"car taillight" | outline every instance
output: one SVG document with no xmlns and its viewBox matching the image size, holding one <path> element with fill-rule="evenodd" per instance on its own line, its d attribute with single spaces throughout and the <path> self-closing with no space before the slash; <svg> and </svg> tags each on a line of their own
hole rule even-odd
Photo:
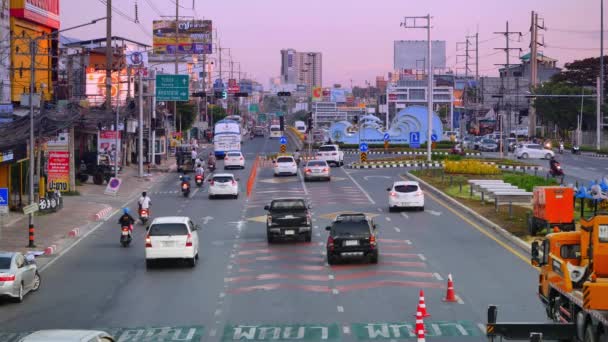
<svg viewBox="0 0 608 342">
<path fill-rule="evenodd" d="M 373 248 L 375 248 L 377 244 L 376 239 L 374 235 L 371 235 L 369 239 L 370 246 Z"/>
<path fill-rule="evenodd" d="M 307 214 L 307 225 L 310 225 L 311 223 L 311 215 L 309 214 Z"/>
<path fill-rule="evenodd" d="M 332 236 L 329 236 L 327 242 L 327 246 L 330 251 L 333 251 L 334 249 L 334 240 Z"/>
<path fill-rule="evenodd" d="M 186 242 L 186 247 L 192 247 L 192 239 L 191 234 L 188 234 Z"/>
<path fill-rule="evenodd" d="M 306 173 L 310 173 L 313 171 L 310 169 L 306 169 L 305 171 Z"/>
<path fill-rule="evenodd" d="M 240 157 L 240 160 L 243 160 L 243 157 Z"/>
<path fill-rule="evenodd" d="M 124 232 L 125 231 L 129 231 L 129 227 L 122 227 L 122 231 Z"/>
<path fill-rule="evenodd" d="M 422 196 L 423 194 L 422 190 L 418 190 L 416 193 L 416 196 Z"/>
<path fill-rule="evenodd" d="M 148 235 L 147 234 L 145 241 L 145 246 L 146 248 L 150 248 L 152 247 L 151 240 L 150 236 Z"/>
<path fill-rule="evenodd" d="M 333 152 L 332 155 L 337 155 L 337 153 L 335 152 Z"/>
<path fill-rule="evenodd" d="M 11 275 L 5 274 L 4 275 L 0 275 L 0 281 L 14 281 L 15 279 L 15 275 Z"/>
<path fill-rule="evenodd" d="M 236 185 L 236 181 L 234 180 L 232 180 L 232 184 L 233 186 Z"/>
<path fill-rule="evenodd" d="M 322 172 L 327 172 L 328 170 L 328 168 L 324 168 L 323 167 Z"/>
<path fill-rule="evenodd" d="M 397 197 L 397 193 L 393 191 L 391 193 L 390 191 L 390 196 L 393 197 Z"/>
<path fill-rule="evenodd" d="M 188 187 L 188 186 L 185 182 L 182 186 L 182 189 L 187 189 Z"/>
<path fill-rule="evenodd" d="M 211 180 L 210 183 L 211 186 L 215 185 L 214 184 L 214 180 Z"/>
</svg>

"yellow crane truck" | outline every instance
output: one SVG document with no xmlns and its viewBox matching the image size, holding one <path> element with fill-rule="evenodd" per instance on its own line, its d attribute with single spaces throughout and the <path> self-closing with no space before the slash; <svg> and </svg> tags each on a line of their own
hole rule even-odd
<svg viewBox="0 0 608 342">
<path fill-rule="evenodd" d="M 548 318 L 554 322 L 546 323 L 497 323 L 497 308 L 491 305 L 488 310 L 488 321 L 486 334 L 490 341 L 498 341 L 501 337 L 508 340 L 527 340 L 533 335 L 537 338 L 541 335 L 543 340 L 595 342 L 608 342 L 608 215 L 598 215 L 589 219 L 581 218 L 580 229 L 573 231 L 552 233 L 540 240 L 532 242 L 531 255 L 531 263 L 540 269 L 538 281 L 538 293 L 541 301 L 545 307 Z"/>
</svg>

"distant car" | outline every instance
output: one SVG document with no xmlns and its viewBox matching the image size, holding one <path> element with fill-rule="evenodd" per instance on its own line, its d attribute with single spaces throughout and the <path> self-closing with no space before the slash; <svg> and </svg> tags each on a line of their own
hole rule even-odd
<svg viewBox="0 0 608 342">
<path fill-rule="evenodd" d="M 508 151 L 513 152 L 517 146 L 517 139 L 515 138 L 507 138 L 506 141 L 506 145 L 508 149 Z"/>
<path fill-rule="evenodd" d="M 210 199 L 212 199 L 218 196 L 231 196 L 236 199 L 238 196 L 238 180 L 233 174 L 229 173 L 221 173 L 219 174 L 214 174 L 209 180 L 210 186 L 209 184 L 208 195 Z"/>
<path fill-rule="evenodd" d="M 482 151 L 491 152 L 495 152 L 499 150 L 499 146 L 497 142 L 495 140 L 489 139 L 483 139 L 480 144 L 479 146 L 479 150 Z"/>
<path fill-rule="evenodd" d="M 297 175 L 298 167 L 297 169 L 297 164 L 293 156 L 279 156 L 274 163 L 274 176 L 289 175 L 293 176 Z"/>
<path fill-rule="evenodd" d="M 475 150 L 479 150 L 482 143 L 483 137 L 475 137 L 473 140 L 473 147 Z"/>
<path fill-rule="evenodd" d="M 389 205 L 389 211 L 401 208 L 414 208 L 423 211 L 425 203 L 424 194 L 417 181 L 395 181 L 392 187 L 386 189 L 389 191 L 388 201 Z"/>
<path fill-rule="evenodd" d="M 474 137 L 470 136 L 466 136 L 465 138 L 464 136 L 462 143 L 464 148 L 467 149 L 473 149 Z"/>
<path fill-rule="evenodd" d="M 344 152 L 340 150 L 339 146 L 334 144 L 327 144 L 319 147 L 319 148 L 316 154 L 316 159 L 325 160 L 329 164 L 335 164 L 336 166 L 340 166 L 344 165 Z"/>
<path fill-rule="evenodd" d="M 226 153 L 226 155 L 224 159 L 224 169 L 233 168 L 237 168 L 244 169 L 245 167 L 245 159 L 243 155 L 240 151 L 231 151 Z"/>
<path fill-rule="evenodd" d="M 88 330 L 70 330 L 54 329 L 52 330 L 43 330 L 37 331 L 26 336 L 19 340 L 19 342 L 72 342 L 112 342 L 116 341 L 113 337 L 104 331 Z"/>
<path fill-rule="evenodd" d="M 162 259 L 184 259 L 188 261 L 189 266 L 194 267 L 199 256 L 199 247 L 198 226 L 194 224 L 190 218 L 181 216 L 172 216 L 168 217 L 159 217 L 154 219 L 148 228 L 145 243 L 145 251 L 146 267 L 152 266 L 153 262 Z"/>
<path fill-rule="evenodd" d="M 253 135 L 256 136 L 260 136 L 264 137 L 265 135 L 266 128 L 263 126 L 255 126 L 253 129 Z"/>
<path fill-rule="evenodd" d="M 514 152 L 515 156 L 519 159 L 537 158 L 540 159 L 550 159 L 554 156 L 554 152 L 551 150 L 543 148 L 543 146 L 539 144 L 519 144 Z"/>
<path fill-rule="evenodd" d="M 269 204 L 263 208 L 268 211 L 267 218 L 267 239 L 270 244 L 277 239 L 294 239 L 303 237 L 306 242 L 310 242 L 312 237 L 312 230 L 311 215 L 309 211 L 310 207 L 303 198 L 279 198 L 274 200 Z"/>
<path fill-rule="evenodd" d="M 0 252 L 0 297 L 8 297 L 13 299 L 18 302 L 22 302 L 27 293 L 36 291 L 40 288 L 41 280 L 33 255 L 26 256 L 18 252 Z"/>
<path fill-rule="evenodd" d="M 357 213 L 353 214 L 339 214 L 331 226 L 327 226 L 326 229 L 329 233 L 326 246 L 327 258 L 328 264 L 332 265 L 341 260 L 358 257 L 363 259 L 368 258 L 371 263 L 377 263 L 379 258 L 379 253 L 376 230 L 376 226 L 371 219 L 367 218 L 364 213 Z"/>
<path fill-rule="evenodd" d="M 331 178 L 330 171 L 330 166 L 326 161 L 322 160 L 309 160 L 304 167 L 304 180 L 307 181 L 315 179 L 324 179 L 330 182 Z"/>
</svg>

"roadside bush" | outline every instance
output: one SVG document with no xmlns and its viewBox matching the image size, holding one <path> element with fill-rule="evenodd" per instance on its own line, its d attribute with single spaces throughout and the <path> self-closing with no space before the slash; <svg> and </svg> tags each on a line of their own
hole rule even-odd
<svg viewBox="0 0 608 342">
<path fill-rule="evenodd" d="M 298 137 L 301 141 L 303 141 L 305 140 L 304 136 L 305 135 L 300 132 L 294 127 L 292 126 L 287 127 L 292 131 L 294 135 Z"/>
<path fill-rule="evenodd" d="M 486 164 L 476 160 L 471 160 L 453 161 L 447 160 L 445 163 L 445 172 L 451 174 L 460 174 L 483 175 L 491 175 L 500 174 L 500 169 L 496 165 Z"/>
<path fill-rule="evenodd" d="M 543 177 L 525 174 L 519 173 L 506 173 L 502 177 L 504 182 L 509 183 L 522 189 L 524 189 L 529 192 L 531 192 L 535 186 L 548 186 L 559 185 L 555 179 L 547 179 Z"/>
</svg>

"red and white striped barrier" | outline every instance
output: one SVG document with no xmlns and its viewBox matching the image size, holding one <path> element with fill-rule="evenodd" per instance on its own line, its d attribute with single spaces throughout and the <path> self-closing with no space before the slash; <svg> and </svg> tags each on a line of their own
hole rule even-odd
<svg viewBox="0 0 608 342">
<path fill-rule="evenodd" d="M 112 211 L 112 207 L 107 207 L 101 210 L 93 216 L 93 220 L 98 221 L 102 219 L 106 216 Z"/>
<path fill-rule="evenodd" d="M 44 250 L 44 254 L 46 255 L 50 255 L 54 254 L 57 250 L 57 246 L 55 245 L 51 245 Z"/>
<path fill-rule="evenodd" d="M 68 234 L 69 237 L 78 237 L 80 234 L 80 228 L 76 227 L 77 228 L 72 229 Z"/>
</svg>

